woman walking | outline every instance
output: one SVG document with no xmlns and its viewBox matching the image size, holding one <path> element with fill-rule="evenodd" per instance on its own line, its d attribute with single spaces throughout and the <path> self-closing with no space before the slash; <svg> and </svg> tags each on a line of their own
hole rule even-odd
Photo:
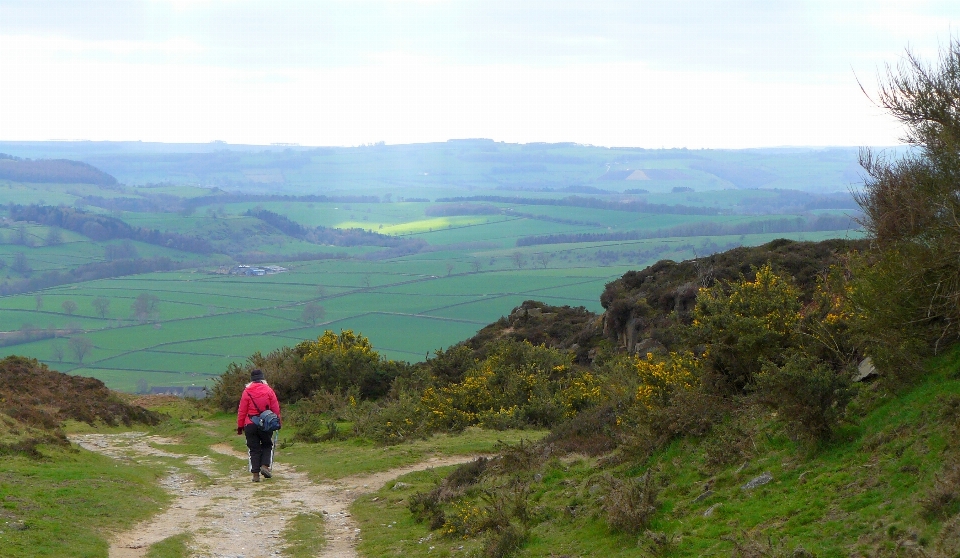
<svg viewBox="0 0 960 558">
<path fill-rule="evenodd" d="M 271 463 L 273 445 L 272 438 L 273 432 L 263 432 L 251 420 L 251 416 L 255 416 L 268 409 L 274 412 L 280 418 L 280 407 L 275 393 L 265 381 L 263 372 L 259 369 L 253 369 L 251 373 L 251 381 L 245 388 L 241 397 L 238 410 L 237 425 L 237 435 L 245 434 L 249 455 L 250 470 L 253 482 L 260 482 L 261 473 L 267 479 L 272 478 Z"/>
</svg>

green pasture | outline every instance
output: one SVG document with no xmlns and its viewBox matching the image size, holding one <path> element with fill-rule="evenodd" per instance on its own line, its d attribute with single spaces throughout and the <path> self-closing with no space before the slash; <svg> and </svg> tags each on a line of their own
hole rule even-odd
<svg viewBox="0 0 960 558">
<path fill-rule="evenodd" d="M 366 335 L 385 357 L 417 361 L 428 353 L 466 339 L 488 323 L 508 313 L 523 300 L 547 296 L 552 304 L 586 305 L 598 311 L 597 299 L 604 283 L 621 275 L 625 268 L 579 269 L 504 269 L 446 275 L 445 262 L 414 262 L 402 260 L 381 262 L 345 261 L 306 262 L 286 273 L 261 277 L 228 277 L 178 271 L 95 281 L 41 291 L 45 308 L 58 308 L 61 300 L 74 299 L 79 307 L 74 317 L 54 311 L 35 312 L 35 293 L 0 298 L 0 307 L 22 322 L 40 316 L 37 327 L 70 320 L 93 345 L 81 364 L 62 339 L 49 339 L 3 348 L 0 353 L 32 356 L 59 370 L 92 375 L 118 389 L 133 391 L 142 378 L 152 385 L 206 385 L 231 362 L 242 362 L 254 351 L 266 352 L 320 335 L 324 329 L 352 329 Z M 157 315 L 142 325 L 132 319 L 131 303 L 144 291 L 158 297 Z M 314 300 L 323 306 L 326 315 L 315 325 L 300 322 L 303 305 Z M 91 301 L 101 295 L 112 301 L 106 320 L 95 316 Z M 57 342 L 65 347 L 62 363 L 53 357 Z"/>
<path fill-rule="evenodd" d="M 441 319 L 425 316 L 414 316 L 394 315 L 383 313 L 373 313 L 347 319 L 334 323 L 335 330 L 350 329 L 363 332 L 379 352 L 388 358 L 414 362 L 424 360 L 428 354 L 437 349 L 444 349 L 457 342 L 470 337 L 485 325 L 474 321 Z"/>
<path fill-rule="evenodd" d="M 50 205 L 71 205 L 84 195 L 96 195 L 104 197 L 117 197 L 119 192 L 107 190 L 94 185 L 82 184 L 47 184 L 37 183 L 23 184 L 2 180 L 0 184 L 0 199 L 5 204 L 13 203 L 23 205 L 33 204 Z"/>
</svg>

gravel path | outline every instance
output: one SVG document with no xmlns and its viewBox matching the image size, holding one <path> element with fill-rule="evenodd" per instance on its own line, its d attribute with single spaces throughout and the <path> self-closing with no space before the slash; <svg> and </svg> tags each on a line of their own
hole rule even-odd
<svg viewBox="0 0 960 558">
<path fill-rule="evenodd" d="M 224 444 L 213 446 L 211 450 L 238 458 L 236 475 L 224 476 L 213 468 L 209 456 L 184 455 L 166 451 L 161 447 L 175 442 L 169 439 L 132 432 L 119 434 L 88 434 L 71 436 L 71 440 L 83 448 L 119 459 L 147 460 L 161 457 L 182 460 L 180 465 L 171 466 L 161 484 L 174 495 L 174 500 L 168 509 L 128 531 L 117 535 L 111 542 L 109 558 L 137 558 L 145 556 L 149 546 L 171 536 L 186 532 L 192 533 L 191 556 L 199 558 L 266 558 L 283 556 L 282 531 L 288 519 L 300 513 L 322 513 L 325 520 L 326 544 L 318 556 L 324 558 L 357 558 L 356 544 L 362 534 L 349 512 L 349 506 L 357 497 L 376 490 L 391 480 L 410 472 L 466 462 L 472 458 L 463 456 L 432 459 L 409 466 L 370 475 L 349 477 L 328 483 L 314 483 L 304 474 L 281 462 L 275 465 L 274 478 L 253 484 L 245 472 L 247 456 Z M 199 485 L 195 479 L 195 471 L 201 472 L 211 480 Z"/>
</svg>

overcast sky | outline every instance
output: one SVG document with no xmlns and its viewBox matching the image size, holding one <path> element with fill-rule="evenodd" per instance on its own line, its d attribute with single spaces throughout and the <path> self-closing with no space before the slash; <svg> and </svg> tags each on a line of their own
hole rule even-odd
<svg viewBox="0 0 960 558">
<path fill-rule="evenodd" d="M 510 142 L 571 142 L 607 146 L 722 148 L 778 146 L 894 145 L 901 134 L 895 123 L 862 94 L 857 79 L 872 93 L 886 64 L 898 64 L 907 48 L 932 61 L 953 36 L 960 37 L 960 1 L 711 1 L 338 0 L 303 2 L 261 1 L 0 1 L 0 140 L 76 139 L 340 145 L 414 143 L 481 137 Z"/>
</svg>

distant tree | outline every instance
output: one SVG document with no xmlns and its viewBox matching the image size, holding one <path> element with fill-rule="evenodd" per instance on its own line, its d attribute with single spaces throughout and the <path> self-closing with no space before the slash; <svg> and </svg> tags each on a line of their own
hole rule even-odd
<svg viewBox="0 0 960 558">
<path fill-rule="evenodd" d="M 471 263 L 474 272 L 478 272 L 481 270 L 482 264 L 481 260 L 478 258 L 474 258 Z"/>
<path fill-rule="evenodd" d="M 71 351 L 77 359 L 78 363 L 82 363 L 85 356 L 90 352 L 93 347 L 92 343 L 88 338 L 80 336 L 70 337 L 69 344 Z"/>
<path fill-rule="evenodd" d="M 551 254 L 547 252 L 541 252 L 536 254 L 537 262 L 541 265 L 543 269 L 546 269 L 549 263 L 552 258 Z"/>
<path fill-rule="evenodd" d="M 311 302 L 304 306 L 300 317 L 301 321 L 314 325 L 325 316 L 325 311 L 324 307 L 316 303 Z"/>
<path fill-rule="evenodd" d="M 57 227 L 52 227 L 48 229 L 45 241 L 45 244 L 49 246 L 58 245 L 63 242 L 63 238 L 61 229 Z"/>
<path fill-rule="evenodd" d="M 32 245 L 32 239 L 28 232 L 25 223 L 19 223 L 14 233 L 14 244 L 28 246 Z"/>
<path fill-rule="evenodd" d="M 66 314 L 71 315 L 77 310 L 77 303 L 71 300 L 65 300 L 61 305 L 62 309 Z"/>
<path fill-rule="evenodd" d="M 64 348 L 62 343 L 58 341 L 52 345 L 52 355 L 54 359 L 58 362 L 62 363 L 64 355 Z"/>
<path fill-rule="evenodd" d="M 16 252 L 14 258 L 14 262 L 12 266 L 11 266 L 13 270 L 19 273 L 24 274 L 28 273 L 32 270 L 30 266 L 24 253 L 22 252 Z"/>
<path fill-rule="evenodd" d="M 41 311 L 43 307 L 43 299 L 42 295 L 38 295 L 40 294 L 34 296 L 35 302 L 35 310 L 37 311 Z"/>
<path fill-rule="evenodd" d="M 316 293 L 318 297 L 322 297 L 326 296 L 327 292 L 326 286 L 322 285 L 318 285 L 316 288 Z"/>
<path fill-rule="evenodd" d="M 518 269 L 523 269 L 526 264 L 526 256 L 521 252 L 514 252 L 511 257 L 515 265 Z"/>
<path fill-rule="evenodd" d="M 370 288 L 370 275 L 366 274 L 362 276 L 361 281 L 361 285 L 366 288 Z"/>
<path fill-rule="evenodd" d="M 142 323 L 147 321 L 157 315 L 159 299 L 154 295 L 147 293 L 141 293 L 134 301 L 132 305 L 132 309 L 135 319 Z"/>
<path fill-rule="evenodd" d="M 104 247 L 106 259 L 111 261 L 123 259 L 135 259 L 139 257 L 137 249 L 128 239 L 119 244 L 109 244 Z"/>
<path fill-rule="evenodd" d="M 454 268 L 455 267 L 453 263 L 449 262 L 446 265 L 447 276 L 451 275 Z"/>
<path fill-rule="evenodd" d="M 149 393 L 149 384 L 145 378 L 140 378 L 136 383 L 136 393 L 141 394 L 145 394 Z"/>
<path fill-rule="evenodd" d="M 110 303 L 109 299 L 101 296 L 96 298 L 92 302 L 93 306 L 101 318 L 105 318 L 109 311 L 109 307 Z"/>
</svg>

